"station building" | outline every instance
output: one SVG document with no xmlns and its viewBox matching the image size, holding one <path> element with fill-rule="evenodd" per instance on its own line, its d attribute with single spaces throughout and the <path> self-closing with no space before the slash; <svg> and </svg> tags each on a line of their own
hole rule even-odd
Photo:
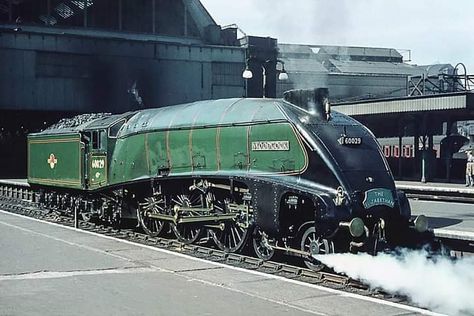
<svg viewBox="0 0 474 316">
<path fill-rule="evenodd" d="M 350 114 L 353 108 L 369 108 L 376 105 L 366 100 L 390 98 L 394 101 L 410 96 L 420 99 L 466 90 L 471 78 L 460 79 L 458 67 L 444 64 L 419 66 L 406 63 L 410 52 L 387 48 L 283 44 L 274 38 L 247 36 L 235 25 L 222 27 L 218 25 L 199 0 L 0 0 L 0 164 L 11 166 L 2 171 L 3 176 L 20 177 L 25 174 L 25 136 L 28 132 L 40 130 L 63 117 L 88 112 L 105 112 L 118 113 L 150 107 L 157 107 L 200 100 L 233 97 L 281 97 L 285 90 L 329 87 L 331 101 Z M 421 116 L 408 110 L 402 115 L 390 117 L 390 124 L 386 124 L 388 114 L 368 112 L 353 114 L 383 139 L 411 139 L 424 136 L 420 141 L 432 150 L 452 131 L 455 135 L 457 121 L 465 121 L 472 116 L 467 101 L 466 110 L 448 118 L 434 108 Z M 397 177 L 420 178 L 421 153 L 417 158 L 401 165 L 395 157 L 388 157 Z M 415 130 L 413 126 L 425 126 L 418 122 L 425 122 L 429 126 L 422 131 Z M 252 72 L 251 78 L 243 79 L 242 74 L 245 69 Z M 451 177 L 447 174 L 432 172 L 433 177 Z M 277 80 L 283 72 L 288 75 L 286 81 Z M 412 147 L 421 142 L 413 140 Z M 391 149 L 389 154 L 394 155 L 396 149 Z M 413 147 L 413 155 L 420 152 Z M 415 106 L 411 103 L 409 99 L 407 107 Z M 429 119 L 435 113 L 436 120 Z"/>
<path fill-rule="evenodd" d="M 245 66 L 246 50 L 237 40 L 235 28 L 223 29 L 217 24 L 198 0 L 0 0 L 0 144 L 2 148 L 0 163 L 12 167 L 5 171 L 13 176 L 24 174 L 26 162 L 18 157 L 26 157 L 24 141 L 26 133 L 44 128 L 62 117 L 87 112 L 106 112 L 119 113 L 149 107 L 156 107 L 205 99 L 245 96 L 245 84 L 241 74 Z"/>
<path fill-rule="evenodd" d="M 469 91 L 474 85 L 474 77 L 468 75 L 464 66 L 460 64 L 454 66 L 449 64 L 418 65 L 408 64 L 411 52 L 385 48 L 312 45 L 278 44 L 279 50 L 278 58 L 282 60 L 288 73 L 289 80 L 277 83 L 277 94 L 282 95 L 284 91 L 292 89 L 310 89 L 314 87 L 327 87 L 330 92 L 330 98 L 336 109 L 354 117 L 370 128 L 378 138 L 384 154 L 388 160 L 394 175 L 399 179 L 430 181 L 463 181 L 466 158 L 465 152 L 459 151 L 470 141 L 473 145 L 474 135 L 472 125 L 474 117 L 474 94 Z"/>
</svg>

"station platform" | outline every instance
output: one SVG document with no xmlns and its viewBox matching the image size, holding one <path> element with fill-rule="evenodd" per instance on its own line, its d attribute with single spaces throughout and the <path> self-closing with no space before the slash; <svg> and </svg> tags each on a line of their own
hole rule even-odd
<svg viewBox="0 0 474 316">
<path fill-rule="evenodd" d="M 27 179 L 0 179 L 0 184 L 8 184 L 24 186 L 29 186 Z"/>
<path fill-rule="evenodd" d="M 434 182 L 430 182 L 422 183 L 424 182 L 406 181 L 396 181 L 396 187 L 402 190 L 416 191 L 425 192 L 436 192 L 441 193 L 466 194 L 474 196 L 474 187 L 472 186 L 467 187 L 463 184 L 449 183 Z"/>
<path fill-rule="evenodd" d="M 69 228 L 6 212 L 0 210 L 0 249 L 2 256 L 0 263 L 0 306 L 2 315 L 243 315 L 421 315 L 438 315 L 425 310 L 291 280 L 254 271 L 245 270 L 207 261 L 168 251 Z"/>
<path fill-rule="evenodd" d="M 461 240 L 474 242 L 474 203 L 474 187 L 467 187 L 463 184 L 443 183 L 430 182 L 426 183 L 409 181 L 396 181 L 397 188 L 403 190 L 409 197 L 413 215 L 424 215 L 428 217 L 430 227 L 433 231 L 434 235 L 440 238 Z"/>
</svg>

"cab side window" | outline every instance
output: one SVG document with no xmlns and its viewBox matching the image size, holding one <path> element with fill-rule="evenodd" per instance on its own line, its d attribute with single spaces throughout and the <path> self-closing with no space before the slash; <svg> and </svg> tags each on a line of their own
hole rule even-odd
<svg viewBox="0 0 474 316">
<path fill-rule="evenodd" d="M 104 149 L 105 146 L 107 141 L 106 138 L 106 134 L 104 130 L 99 130 L 101 131 L 88 131 L 83 133 L 83 137 L 82 139 L 84 143 L 88 146 L 89 150 L 100 150 Z"/>
<path fill-rule="evenodd" d="M 116 138 L 120 130 L 124 124 L 125 122 L 125 120 L 122 120 L 117 122 L 109 128 L 109 137 L 114 138 Z"/>
<path fill-rule="evenodd" d="M 101 141 L 100 132 L 98 131 L 93 131 L 92 134 L 92 149 L 101 149 Z"/>
</svg>

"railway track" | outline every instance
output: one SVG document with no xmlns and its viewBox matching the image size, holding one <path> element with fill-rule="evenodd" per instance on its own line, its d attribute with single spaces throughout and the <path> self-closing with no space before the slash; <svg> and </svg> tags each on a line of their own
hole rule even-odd
<svg viewBox="0 0 474 316">
<path fill-rule="evenodd" d="M 406 297 L 388 293 L 376 288 L 371 288 L 367 285 L 357 280 L 352 279 L 346 276 L 328 271 L 314 271 L 291 264 L 281 262 L 269 261 L 241 254 L 229 253 L 206 246 L 205 240 L 198 244 L 188 245 L 182 243 L 175 239 L 170 239 L 159 237 L 151 237 L 133 228 L 117 228 L 75 219 L 62 213 L 58 210 L 52 210 L 41 208 L 34 200 L 34 194 L 28 187 L 11 185 L 1 185 L 0 190 L 0 209 L 13 213 L 37 219 L 104 235 L 114 238 L 123 239 L 128 241 L 171 251 L 210 261 L 221 263 L 232 266 L 266 273 L 298 281 L 327 287 L 352 293 L 407 305 L 412 305 Z"/>
</svg>

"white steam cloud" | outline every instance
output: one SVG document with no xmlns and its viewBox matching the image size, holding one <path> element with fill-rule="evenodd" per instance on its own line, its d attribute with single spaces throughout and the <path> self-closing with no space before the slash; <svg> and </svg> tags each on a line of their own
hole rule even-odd
<svg viewBox="0 0 474 316">
<path fill-rule="evenodd" d="M 352 278 L 360 280 L 368 284 L 373 288 L 380 288 L 392 294 L 399 294 L 407 296 L 411 301 L 419 306 L 438 312 L 454 315 L 474 315 L 474 257 L 467 257 L 454 261 L 445 257 L 428 258 L 427 252 L 423 250 L 404 250 L 399 254 L 380 254 L 374 257 L 367 254 L 336 254 L 316 256 L 316 258 L 339 273 L 343 273 Z"/>
</svg>

